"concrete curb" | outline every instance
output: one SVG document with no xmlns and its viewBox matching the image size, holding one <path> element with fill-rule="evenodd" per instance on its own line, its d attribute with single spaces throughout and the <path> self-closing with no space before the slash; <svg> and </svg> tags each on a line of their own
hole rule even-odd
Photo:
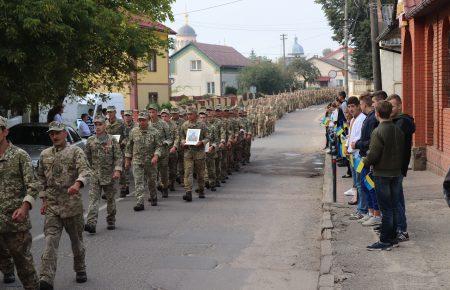
<svg viewBox="0 0 450 290">
<path fill-rule="evenodd" d="M 323 203 L 322 207 L 323 213 L 321 227 L 321 252 L 320 269 L 318 285 L 318 289 L 323 290 L 334 289 L 334 276 L 331 271 L 333 260 L 333 254 L 331 241 L 333 225 L 331 218 L 332 190 L 332 174 L 330 169 L 331 165 L 331 158 L 329 154 L 325 154 L 324 170 L 323 191 L 322 199 Z"/>
</svg>

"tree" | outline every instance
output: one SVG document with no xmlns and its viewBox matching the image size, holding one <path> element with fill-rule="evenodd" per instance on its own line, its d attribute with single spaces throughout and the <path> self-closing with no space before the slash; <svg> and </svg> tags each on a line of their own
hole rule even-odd
<svg viewBox="0 0 450 290">
<path fill-rule="evenodd" d="M 304 57 L 300 57 L 295 59 L 290 63 L 288 67 L 288 71 L 293 74 L 296 78 L 297 79 L 302 78 L 305 83 L 308 82 L 310 83 L 316 80 L 321 75 L 319 70 L 315 65 L 308 61 Z"/>
<path fill-rule="evenodd" d="M 225 89 L 225 95 L 237 95 L 238 91 L 237 88 L 236 88 L 232 86 L 226 86 Z"/>
<path fill-rule="evenodd" d="M 350 44 L 355 47 L 352 58 L 354 63 L 354 67 L 359 75 L 364 78 L 369 79 L 373 78 L 372 70 L 370 28 L 369 0 L 360 0 L 356 1 L 348 1 L 349 33 Z M 341 44 L 344 43 L 344 0 L 315 0 L 315 2 L 322 5 L 322 8 L 334 33 L 333 39 Z M 393 1 L 386 0 L 382 2 L 388 3 Z"/>
<path fill-rule="evenodd" d="M 265 61 L 251 66 L 245 67 L 241 72 L 238 78 L 238 81 L 240 93 L 248 92 L 252 86 L 256 87 L 258 92 L 266 94 L 272 94 L 284 91 L 290 89 L 294 81 L 292 74 L 290 74 L 279 65 L 269 62 Z"/>
<path fill-rule="evenodd" d="M 170 6 L 173 0 L 134 1 L 122 0 L 105 0 L 101 1 L 83 0 L 45 0 L 39 1 L 29 0 L 19 1 L 0 1 L 0 40 L 0 81 L 1 103 L 6 107 L 23 107 L 61 103 L 65 96 L 83 96 L 99 87 L 111 88 L 122 86 L 130 81 L 130 74 L 143 69 L 155 50 L 159 52 L 167 49 L 169 42 L 159 37 L 152 25 L 156 22 L 160 22 L 173 18 Z M 145 20 L 151 28 L 143 29 L 141 24 Z"/>
<path fill-rule="evenodd" d="M 322 56 L 326 56 L 330 54 L 330 53 L 334 51 L 330 48 L 326 48 L 322 50 Z"/>
</svg>

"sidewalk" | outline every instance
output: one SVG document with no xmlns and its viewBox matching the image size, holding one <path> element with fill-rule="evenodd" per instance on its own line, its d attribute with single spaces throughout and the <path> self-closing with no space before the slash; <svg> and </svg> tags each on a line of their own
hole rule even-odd
<svg viewBox="0 0 450 290">
<path fill-rule="evenodd" d="M 347 200 L 342 193 L 351 187 L 351 179 L 342 179 L 341 176 L 345 174 L 346 168 L 338 168 L 338 177 L 337 184 L 338 202 L 332 206 L 332 218 L 334 226 L 333 234 L 333 265 L 332 272 L 335 276 L 335 289 L 450 289 L 450 225 L 449 221 L 450 211 L 443 198 L 442 189 L 443 178 L 427 171 L 419 172 L 408 171 L 408 176 L 404 181 L 404 185 L 410 241 L 401 243 L 400 247 L 388 252 L 368 252 L 365 247 L 378 239 L 372 228 L 364 227 L 356 221 L 349 220 L 350 214 L 354 212 L 354 206 L 347 205 Z M 331 171 L 330 158 L 327 159 L 325 170 Z"/>
</svg>

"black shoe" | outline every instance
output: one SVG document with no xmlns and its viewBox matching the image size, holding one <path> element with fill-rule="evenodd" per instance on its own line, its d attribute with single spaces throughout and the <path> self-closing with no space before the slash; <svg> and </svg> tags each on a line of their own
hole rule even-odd
<svg viewBox="0 0 450 290">
<path fill-rule="evenodd" d="M 115 228 L 115 223 L 108 223 L 107 228 L 107 230 L 115 230 L 116 226 Z"/>
<path fill-rule="evenodd" d="M 168 198 L 168 189 L 166 188 L 167 189 L 163 189 L 162 193 L 162 197 L 164 198 Z"/>
<path fill-rule="evenodd" d="M 76 282 L 79 283 L 85 283 L 87 280 L 87 276 L 86 272 L 77 272 L 76 275 Z"/>
<path fill-rule="evenodd" d="M 175 191 L 174 183 L 173 185 L 172 183 L 169 187 L 170 192 L 171 191 Z"/>
<path fill-rule="evenodd" d="M 4 274 L 3 283 L 6 284 L 10 284 L 15 282 L 15 276 L 14 272 L 12 273 L 10 273 Z"/>
<path fill-rule="evenodd" d="M 181 181 L 180 177 L 178 177 L 177 176 L 176 181 L 179 185 L 181 182 Z"/>
<path fill-rule="evenodd" d="M 162 192 L 163 188 L 162 185 L 158 185 L 157 188 L 158 191 Z"/>
<path fill-rule="evenodd" d="M 227 177 L 226 175 L 225 179 L 229 179 L 228 175 Z"/>
<path fill-rule="evenodd" d="M 127 196 L 128 195 L 130 194 L 128 185 L 125 190 Z"/>
<path fill-rule="evenodd" d="M 210 183 L 209 182 L 205 182 L 205 186 L 208 190 L 210 187 Z"/>
<path fill-rule="evenodd" d="M 120 191 L 120 195 L 118 195 L 122 198 L 125 198 L 127 194 L 125 189 L 123 189 Z"/>
<path fill-rule="evenodd" d="M 385 250 L 383 251 L 388 251 L 392 250 L 392 245 L 389 243 L 375 242 L 375 243 L 366 247 L 368 251 L 380 251 Z"/>
<path fill-rule="evenodd" d="M 95 234 L 96 232 L 96 226 L 91 224 L 85 224 L 84 228 L 84 232 L 85 231 L 91 234 Z"/>
<path fill-rule="evenodd" d="M 183 199 L 187 202 L 191 202 L 192 200 L 192 192 L 188 191 L 183 197 Z"/>
<path fill-rule="evenodd" d="M 217 182 L 216 185 L 216 187 L 221 187 L 221 183 L 219 182 Z"/>
<path fill-rule="evenodd" d="M 134 211 L 138 212 L 139 211 L 143 211 L 145 208 L 143 204 L 139 204 L 134 207 Z"/>
<path fill-rule="evenodd" d="M 157 198 L 153 198 L 155 199 L 151 199 L 149 200 L 151 204 L 151 206 L 157 206 Z"/>
<path fill-rule="evenodd" d="M 226 183 L 226 180 L 221 180 L 221 183 Z"/>
<path fill-rule="evenodd" d="M 397 238 L 398 242 L 404 242 L 409 241 L 409 236 L 408 232 L 400 232 L 397 234 Z"/>
<path fill-rule="evenodd" d="M 101 197 L 103 200 L 107 200 L 106 195 L 104 194 L 102 194 Z"/>
<path fill-rule="evenodd" d="M 211 190 L 213 192 L 217 191 L 216 190 L 216 188 L 215 187 L 211 187 L 210 191 Z"/>
<path fill-rule="evenodd" d="M 53 290 L 53 285 L 52 285 L 47 282 L 43 280 L 40 280 L 39 283 L 39 289 L 42 290 Z"/>
<path fill-rule="evenodd" d="M 205 197 L 205 195 L 203 191 L 201 191 L 200 193 L 199 191 L 199 196 L 198 197 L 202 199 L 206 198 Z"/>
<path fill-rule="evenodd" d="M 200 190 L 198 189 L 195 190 L 196 193 L 200 193 Z"/>
</svg>

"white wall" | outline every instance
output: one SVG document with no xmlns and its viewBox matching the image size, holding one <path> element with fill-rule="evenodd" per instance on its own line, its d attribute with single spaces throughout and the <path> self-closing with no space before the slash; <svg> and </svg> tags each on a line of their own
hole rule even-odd
<svg viewBox="0 0 450 290">
<path fill-rule="evenodd" d="M 382 86 L 383 90 L 387 92 L 388 95 L 393 94 L 397 94 L 402 96 L 402 75 L 401 54 L 388 51 L 380 49 L 381 75 L 382 73 Z"/>
<path fill-rule="evenodd" d="M 173 64 L 173 70 L 171 74 L 174 79 L 174 82 L 172 86 L 172 95 L 175 96 L 185 95 L 190 96 L 199 96 L 207 94 L 207 82 L 215 82 L 215 91 L 216 95 L 220 95 L 220 73 L 218 68 L 207 61 L 196 51 L 192 48 L 187 48 L 186 52 L 180 52 L 184 54 L 176 58 Z M 190 71 L 191 60 L 202 60 L 202 67 L 201 71 Z"/>
</svg>

